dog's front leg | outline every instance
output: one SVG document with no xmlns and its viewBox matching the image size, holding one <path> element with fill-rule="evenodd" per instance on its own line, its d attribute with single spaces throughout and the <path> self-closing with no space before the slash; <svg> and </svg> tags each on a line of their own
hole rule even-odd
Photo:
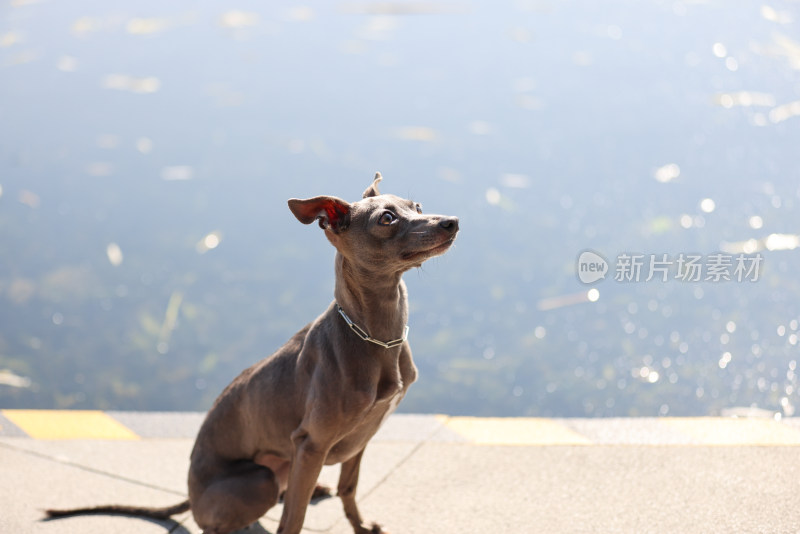
<svg viewBox="0 0 800 534">
<path fill-rule="evenodd" d="M 296 432 L 292 437 L 295 447 L 295 451 L 290 470 L 288 484 L 284 499 L 284 507 L 278 529 L 276 534 L 299 534 L 302 528 L 307 507 L 314 491 L 318 478 L 327 455 L 328 449 L 317 444 L 306 431 Z"/>
<path fill-rule="evenodd" d="M 346 517 L 353 527 L 356 534 L 389 534 L 374 522 L 370 527 L 366 527 L 358 509 L 355 497 L 358 481 L 360 469 L 360 465 L 364 450 L 364 448 L 352 458 L 341 464 L 341 471 L 337 491 L 338 495 L 342 501 Z"/>
</svg>

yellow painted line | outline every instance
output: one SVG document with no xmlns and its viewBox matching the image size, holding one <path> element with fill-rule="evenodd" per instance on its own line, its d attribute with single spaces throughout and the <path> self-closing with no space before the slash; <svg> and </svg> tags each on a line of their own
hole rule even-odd
<svg viewBox="0 0 800 534">
<path fill-rule="evenodd" d="M 765 445 L 770 446 L 793 445 L 800 445 L 800 431 L 788 426 L 772 420 L 762 419 L 702 417 L 688 417 L 686 418 L 661 418 L 661 422 L 669 427 L 693 438 L 701 445 Z"/>
<path fill-rule="evenodd" d="M 447 427 L 471 442 L 483 445 L 582 445 L 592 444 L 589 439 L 561 424 L 548 419 L 540 418 L 491 418 L 469 417 L 451 417 L 445 423 Z"/>
<path fill-rule="evenodd" d="M 120 440 L 135 440 L 140 438 L 129 429 L 101 411 L 28 410 L 3 410 L 2 414 L 31 437 L 38 439 L 97 439 Z"/>
</svg>

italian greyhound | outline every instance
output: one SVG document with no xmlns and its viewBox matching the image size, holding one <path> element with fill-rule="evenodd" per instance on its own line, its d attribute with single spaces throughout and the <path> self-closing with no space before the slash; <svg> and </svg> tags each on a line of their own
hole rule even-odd
<svg viewBox="0 0 800 534">
<path fill-rule="evenodd" d="M 226 534 L 253 524 L 284 496 L 284 507 L 276 534 L 299 534 L 310 499 L 326 490 L 316 483 L 323 465 L 342 464 L 337 493 L 342 500 L 344 511 L 356 534 L 386 533 L 378 524 L 363 521 L 355 497 L 361 461 L 366 445 L 416 380 L 417 372 L 406 337 L 408 313 L 406 290 L 401 274 L 448 250 L 458 233 L 457 217 L 423 214 L 420 204 L 378 191 L 379 172 L 360 200 L 352 203 L 330 196 L 288 200 L 289 209 L 302 224 L 318 222 L 329 242 L 336 248 L 334 303 L 272 355 L 242 372 L 218 397 L 201 426 L 190 459 L 187 501 L 165 509 L 117 506 L 46 511 L 51 518 L 90 513 L 136 515 L 161 519 L 190 510 L 205 534 Z"/>
</svg>

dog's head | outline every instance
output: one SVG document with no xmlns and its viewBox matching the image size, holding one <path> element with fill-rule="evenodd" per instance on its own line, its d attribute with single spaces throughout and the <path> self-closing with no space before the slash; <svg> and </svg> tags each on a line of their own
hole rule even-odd
<svg viewBox="0 0 800 534">
<path fill-rule="evenodd" d="M 382 179 L 380 173 L 376 173 L 373 183 L 365 190 L 360 201 L 349 203 L 332 196 L 321 196 L 308 199 L 292 199 L 288 201 L 290 210 L 301 223 L 309 224 L 317 220 L 329 240 L 345 258 L 369 270 L 403 271 L 420 266 L 426 259 L 443 254 L 454 241 L 458 232 L 458 217 L 423 214 L 421 205 L 413 201 L 378 192 L 378 184 Z"/>
</svg>

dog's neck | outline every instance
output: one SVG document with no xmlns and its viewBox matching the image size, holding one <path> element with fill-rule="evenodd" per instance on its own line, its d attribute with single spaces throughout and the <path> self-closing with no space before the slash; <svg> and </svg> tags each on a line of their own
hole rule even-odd
<svg viewBox="0 0 800 534">
<path fill-rule="evenodd" d="M 400 338 L 407 323 L 407 309 L 406 290 L 401 271 L 388 277 L 384 275 L 378 276 L 374 272 L 361 269 L 345 258 L 342 254 L 337 252 L 336 257 L 336 279 L 334 295 L 336 301 L 345 311 L 347 315 L 373 338 L 386 341 Z"/>
</svg>

